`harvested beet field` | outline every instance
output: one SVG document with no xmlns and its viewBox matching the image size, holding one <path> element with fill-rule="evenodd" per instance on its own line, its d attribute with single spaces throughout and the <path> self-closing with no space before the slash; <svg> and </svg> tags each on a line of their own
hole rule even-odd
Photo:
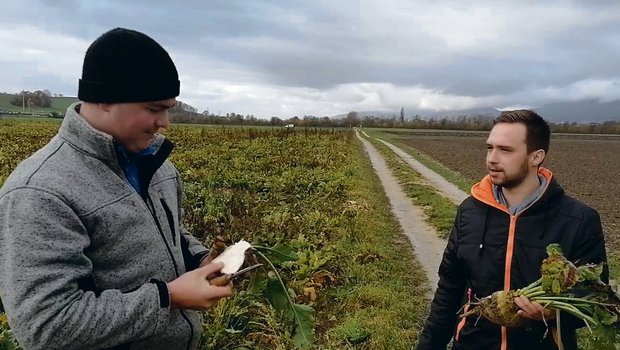
<svg viewBox="0 0 620 350">
<path fill-rule="evenodd" d="M 552 137 L 550 151 L 544 164 L 552 171 L 560 183 L 569 194 L 583 201 L 599 211 L 607 237 L 609 248 L 615 250 L 620 248 L 620 186 L 620 136 L 576 135 L 559 135 Z M 486 149 L 486 133 L 435 133 L 431 135 L 422 132 L 412 133 L 398 132 L 391 135 L 393 139 L 410 146 L 430 156 L 473 182 L 478 181 L 486 174 L 484 164 Z"/>
</svg>

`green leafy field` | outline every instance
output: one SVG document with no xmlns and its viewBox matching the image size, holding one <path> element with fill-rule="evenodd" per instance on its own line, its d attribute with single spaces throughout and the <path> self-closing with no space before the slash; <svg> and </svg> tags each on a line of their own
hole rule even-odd
<svg viewBox="0 0 620 350">
<path fill-rule="evenodd" d="M 185 226 L 208 245 L 214 235 L 227 234 L 234 241 L 242 239 L 264 246 L 285 245 L 291 247 L 297 258 L 294 262 L 273 260 L 302 316 L 312 315 L 315 320 L 293 320 L 294 313 L 288 312 L 266 271 L 260 271 L 236 287 L 237 294 L 204 313 L 203 349 L 288 349 L 296 347 L 323 349 L 410 349 L 415 342 L 427 312 L 428 302 L 424 296 L 429 287 L 421 269 L 414 258 L 409 244 L 391 214 L 389 203 L 358 140 L 348 131 L 283 130 L 215 128 L 183 126 L 172 128 L 165 133 L 177 145 L 172 155 L 185 183 Z M 55 133 L 59 124 L 45 121 L 0 121 L 0 138 L 10 141 L 0 144 L 0 185 L 18 162 L 47 142 Z M 303 338 L 313 337 L 312 344 L 305 347 Z M 5 322 L 5 333 L 0 334 L 0 339 L 9 339 Z"/>
</svg>

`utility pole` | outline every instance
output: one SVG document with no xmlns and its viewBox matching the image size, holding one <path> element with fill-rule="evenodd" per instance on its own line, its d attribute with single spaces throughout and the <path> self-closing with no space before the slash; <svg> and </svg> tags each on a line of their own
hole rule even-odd
<svg viewBox="0 0 620 350">
<path fill-rule="evenodd" d="M 25 91 L 22 91 L 22 113 L 25 113 Z"/>
</svg>

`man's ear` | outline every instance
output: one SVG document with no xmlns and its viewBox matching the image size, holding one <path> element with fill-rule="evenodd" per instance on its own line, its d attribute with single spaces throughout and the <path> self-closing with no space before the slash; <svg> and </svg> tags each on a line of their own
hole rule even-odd
<svg viewBox="0 0 620 350">
<path fill-rule="evenodd" d="M 531 165 L 539 167 L 542 163 L 543 162 L 546 155 L 546 153 L 543 149 L 539 149 L 539 150 L 533 152 L 530 156 L 530 163 Z"/>
</svg>

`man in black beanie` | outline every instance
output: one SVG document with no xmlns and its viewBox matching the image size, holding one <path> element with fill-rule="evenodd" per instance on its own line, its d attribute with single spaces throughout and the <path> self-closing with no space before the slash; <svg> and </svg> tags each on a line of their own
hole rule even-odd
<svg viewBox="0 0 620 350">
<path fill-rule="evenodd" d="M 173 149 L 172 143 L 156 132 L 169 125 L 167 112 L 176 102 L 180 87 L 177 70 L 168 53 L 155 41 L 146 35 L 132 30 L 118 28 L 105 33 L 92 43 L 86 52 L 78 95 L 81 101 L 69 107 L 58 134 L 44 147 L 17 167 L 0 190 L 0 288 L 9 323 L 21 345 L 28 349 L 197 349 L 201 334 L 201 323 L 198 311 L 208 308 L 221 298 L 232 295 L 230 287 L 210 286 L 206 277 L 219 271 L 222 264 L 211 264 L 207 249 L 182 227 L 182 192 L 180 174 L 167 158 Z"/>
</svg>

